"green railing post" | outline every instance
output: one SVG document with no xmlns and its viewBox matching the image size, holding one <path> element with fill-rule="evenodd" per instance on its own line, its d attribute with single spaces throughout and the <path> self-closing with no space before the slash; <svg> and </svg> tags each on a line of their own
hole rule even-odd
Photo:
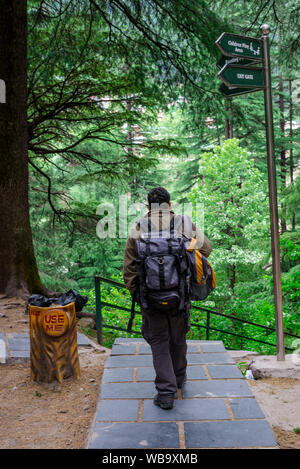
<svg viewBox="0 0 300 469">
<path fill-rule="evenodd" d="M 100 278 L 100 277 L 96 275 L 95 278 L 95 287 L 96 307 L 96 315 L 97 335 L 97 339 L 98 343 L 102 345 L 103 343 L 102 321 L 102 314 L 101 299 Z"/>
<path fill-rule="evenodd" d="M 211 312 L 207 311 L 206 329 L 206 340 L 209 340 L 210 333 L 209 328 L 210 330 L 210 313 Z"/>
</svg>

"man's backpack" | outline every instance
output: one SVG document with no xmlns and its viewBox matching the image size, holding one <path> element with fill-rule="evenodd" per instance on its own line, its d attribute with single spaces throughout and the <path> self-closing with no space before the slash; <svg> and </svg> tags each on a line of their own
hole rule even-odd
<svg viewBox="0 0 300 469">
<path fill-rule="evenodd" d="M 157 231 L 153 231 L 150 218 L 146 221 L 148 228 L 145 233 L 141 233 L 140 239 L 136 241 L 136 250 L 137 252 L 136 265 L 138 275 L 137 282 L 137 300 L 143 311 L 149 314 L 159 312 L 174 315 L 181 313 L 185 313 L 189 296 L 189 271 L 186 253 L 185 242 L 183 238 L 175 236 L 174 229 L 174 216 L 170 223 L 169 232 Z"/>
<path fill-rule="evenodd" d="M 190 300 L 204 300 L 211 292 L 216 286 L 216 276 L 214 270 L 211 265 L 208 261 L 206 257 L 202 254 L 196 246 L 197 239 L 192 238 L 188 247 L 187 248 L 187 254 L 190 271 L 191 275 L 190 282 Z"/>
</svg>

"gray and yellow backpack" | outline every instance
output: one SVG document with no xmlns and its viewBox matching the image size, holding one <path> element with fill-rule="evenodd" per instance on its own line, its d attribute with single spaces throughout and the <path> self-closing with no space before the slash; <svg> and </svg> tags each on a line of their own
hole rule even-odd
<svg viewBox="0 0 300 469">
<path fill-rule="evenodd" d="M 136 243 L 137 256 L 136 261 L 138 276 L 138 301 L 144 312 L 168 312 L 174 314 L 185 312 L 189 300 L 204 300 L 216 286 L 216 278 L 214 270 L 206 258 L 197 247 L 197 239 L 188 236 L 192 228 L 178 229 L 179 225 L 185 227 L 192 223 L 189 217 L 179 215 L 173 217 L 170 222 L 169 231 L 158 230 L 152 226 L 150 218 L 140 221 L 141 226 L 147 224 L 139 239 Z"/>
<path fill-rule="evenodd" d="M 188 260 L 186 254 L 185 241 L 182 236 L 177 236 L 174 230 L 174 216 L 170 222 L 169 230 L 159 230 L 152 226 L 150 218 L 147 221 L 148 229 L 141 233 L 140 239 L 136 241 L 136 249 L 137 253 L 136 262 L 136 266 L 138 275 L 137 286 L 137 301 L 140 305 L 143 311 L 149 314 L 161 312 L 173 315 L 186 312 L 187 304 L 189 297 L 189 271 Z M 145 223 L 144 218 L 141 223 Z"/>
<path fill-rule="evenodd" d="M 204 300 L 216 286 L 216 278 L 214 270 L 206 258 L 196 246 L 197 240 L 189 235 L 191 229 L 186 231 L 174 229 L 174 220 L 177 226 L 191 225 L 191 219 L 175 215 L 171 220 L 168 232 L 153 229 L 150 219 L 142 219 L 139 223 L 141 229 L 141 237 L 136 242 L 137 255 L 136 259 L 137 277 L 137 289 L 132 300 L 131 315 L 126 332 L 132 332 L 132 326 L 135 313 L 135 300 L 139 304 L 143 312 L 148 314 L 165 313 L 173 315 L 186 314 L 190 300 Z"/>
</svg>

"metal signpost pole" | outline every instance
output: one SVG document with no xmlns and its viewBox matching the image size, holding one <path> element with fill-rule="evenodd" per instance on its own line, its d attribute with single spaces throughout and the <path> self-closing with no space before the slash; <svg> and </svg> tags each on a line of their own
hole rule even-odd
<svg viewBox="0 0 300 469">
<path fill-rule="evenodd" d="M 281 281 L 280 254 L 278 226 L 278 213 L 275 164 L 274 157 L 274 135 L 273 118 L 272 99 L 271 80 L 269 36 L 270 28 L 267 24 L 261 26 L 264 61 L 263 65 L 264 71 L 264 81 L 265 85 L 264 94 L 265 109 L 266 129 L 267 151 L 268 173 L 269 195 L 270 215 L 272 254 L 273 279 L 274 285 L 274 297 L 276 321 L 276 328 L 277 360 L 282 361 L 286 360 L 285 359 L 283 320 Z"/>
<path fill-rule="evenodd" d="M 265 115 L 266 123 L 267 156 L 270 214 L 271 236 L 275 312 L 276 320 L 276 334 L 277 360 L 284 361 L 285 357 L 281 281 L 280 254 L 278 224 L 278 213 L 275 164 L 274 157 L 274 136 L 271 83 L 269 35 L 270 27 L 265 24 L 261 26 L 262 35 L 261 39 L 242 36 L 224 31 L 215 43 L 222 52 L 222 56 L 217 65 L 220 70 L 218 76 L 223 82 L 220 88 L 221 93 L 228 99 L 243 94 L 256 91 L 264 90 Z M 262 63 L 263 67 L 258 67 L 259 63 Z"/>
</svg>

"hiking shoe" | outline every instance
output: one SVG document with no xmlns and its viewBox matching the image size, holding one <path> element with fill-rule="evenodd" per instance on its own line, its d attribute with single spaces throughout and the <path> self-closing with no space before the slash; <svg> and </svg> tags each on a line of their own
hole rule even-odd
<svg viewBox="0 0 300 469">
<path fill-rule="evenodd" d="M 177 381 L 177 385 L 178 389 L 181 389 L 183 387 L 187 380 L 187 375 L 186 373 L 182 381 L 178 382 Z"/>
<path fill-rule="evenodd" d="M 171 409 L 173 408 L 174 398 L 173 396 L 163 397 L 158 394 L 154 397 L 153 403 L 163 409 Z"/>
</svg>

